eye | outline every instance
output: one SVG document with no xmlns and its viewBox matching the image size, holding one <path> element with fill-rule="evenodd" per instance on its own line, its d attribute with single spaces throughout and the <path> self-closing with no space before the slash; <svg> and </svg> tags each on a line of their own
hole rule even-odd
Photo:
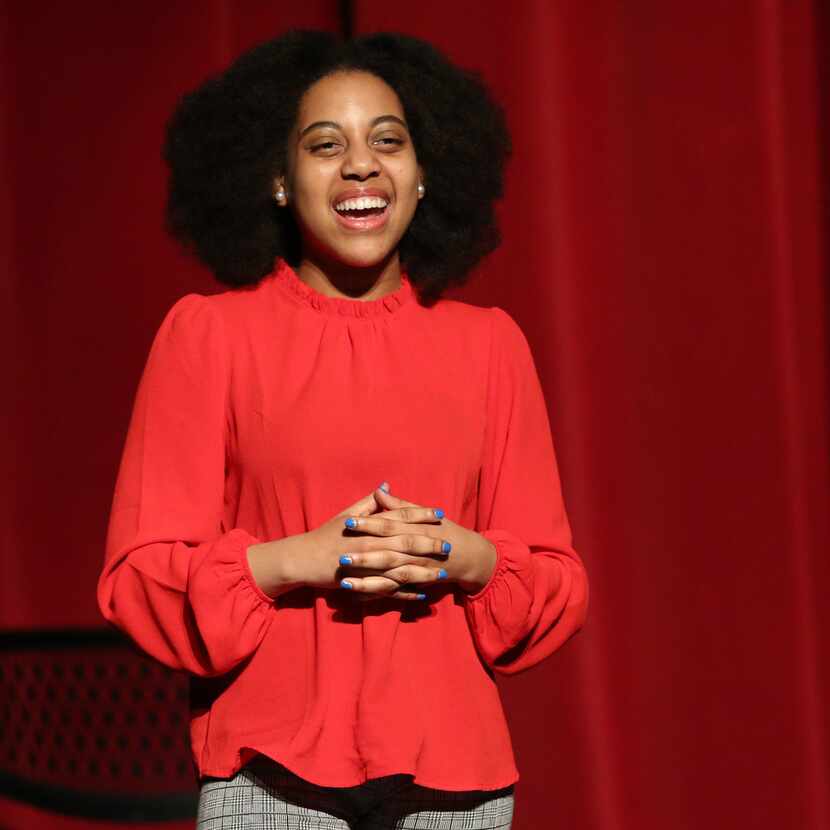
<svg viewBox="0 0 830 830">
<path fill-rule="evenodd" d="M 404 141 L 400 139 L 391 137 L 384 137 L 377 140 L 382 143 L 385 142 L 391 142 L 392 144 L 403 145 Z"/>
<path fill-rule="evenodd" d="M 333 141 L 327 141 L 314 145 L 310 148 L 312 152 L 316 152 L 319 149 L 324 149 L 328 150 L 330 148 L 336 147 L 337 143 Z"/>
</svg>

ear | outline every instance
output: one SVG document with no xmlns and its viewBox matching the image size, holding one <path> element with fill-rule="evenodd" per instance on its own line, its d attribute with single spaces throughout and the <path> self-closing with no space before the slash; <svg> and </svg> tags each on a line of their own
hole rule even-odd
<svg viewBox="0 0 830 830">
<path fill-rule="evenodd" d="M 285 206 L 288 201 L 288 191 L 285 185 L 285 175 L 279 175 L 274 180 L 273 192 L 275 199 L 277 193 L 281 192 L 286 195 L 282 198 L 277 200 L 281 206 Z"/>
<path fill-rule="evenodd" d="M 419 165 L 418 170 L 417 201 L 423 199 L 426 194 L 426 183 L 424 179 L 423 172 L 422 168 Z"/>
</svg>

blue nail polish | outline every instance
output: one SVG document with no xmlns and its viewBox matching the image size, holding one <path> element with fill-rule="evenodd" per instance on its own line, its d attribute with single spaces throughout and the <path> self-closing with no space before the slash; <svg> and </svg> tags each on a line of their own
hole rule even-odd
<svg viewBox="0 0 830 830">
<path fill-rule="evenodd" d="M 352 563 L 352 559 L 350 556 L 346 555 L 341 555 L 339 561 L 341 565 L 351 565 Z"/>
<path fill-rule="evenodd" d="M 417 599 L 422 600 L 426 599 L 426 595 L 422 593 L 420 593 L 416 595 L 417 597 Z"/>
<path fill-rule="evenodd" d="M 379 485 L 377 489 L 383 490 L 384 492 L 388 494 L 390 490 L 390 486 L 389 486 L 388 482 L 384 481 Z"/>
<path fill-rule="evenodd" d="M 440 509 L 434 509 L 434 513 L 436 518 L 441 519 L 445 516 L 444 510 Z"/>
<path fill-rule="evenodd" d="M 445 553 L 449 553 L 451 550 L 452 546 L 450 542 L 446 541 L 445 540 L 442 544 L 442 552 Z"/>
<path fill-rule="evenodd" d="M 357 524 L 356 520 L 353 518 L 349 518 L 344 521 L 345 526 L 351 529 L 356 528 Z"/>
<path fill-rule="evenodd" d="M 448 575 L 446 570 L 442 568 L 438 572 L 438 578 L 441 579 L 446 579 Z"/>
<path fill-rule="evenodd" d="M 345 579 L 340 582 L 341 587 L 348 589 L 352 589 L 353 588 L 352 584 L 345 580 Z"/>
</svg>

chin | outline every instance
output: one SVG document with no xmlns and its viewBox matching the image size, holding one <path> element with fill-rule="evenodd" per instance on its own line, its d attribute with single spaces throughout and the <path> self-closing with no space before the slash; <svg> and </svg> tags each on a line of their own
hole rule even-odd
<svg viewBox="0 0 830 830">
<path fill-rule="evenodd" d="M 386 246 L 380 248 L 373 246 L 364 246 L 352 245 L 331 251 L 331 255 L 334 260 L 346 265 L 353 267 L 369 268 L 380 264 L 387 260 L 394 251 L 394 247 Z"/>
</svg>

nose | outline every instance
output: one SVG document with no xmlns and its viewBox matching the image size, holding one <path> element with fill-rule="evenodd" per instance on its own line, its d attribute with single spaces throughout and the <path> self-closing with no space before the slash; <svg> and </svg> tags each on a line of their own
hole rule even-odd
<svg viewBox="0 0 830 830">
<path fill-rule="evenodd" d="M 364 179 L 372 175 L 380 175 L 380 165 L 376 155 L 371 148 L 360 142 L 354 142 L 343 156 L 342 172 L 343 178 L 355 178 Z"/>
</svg>

